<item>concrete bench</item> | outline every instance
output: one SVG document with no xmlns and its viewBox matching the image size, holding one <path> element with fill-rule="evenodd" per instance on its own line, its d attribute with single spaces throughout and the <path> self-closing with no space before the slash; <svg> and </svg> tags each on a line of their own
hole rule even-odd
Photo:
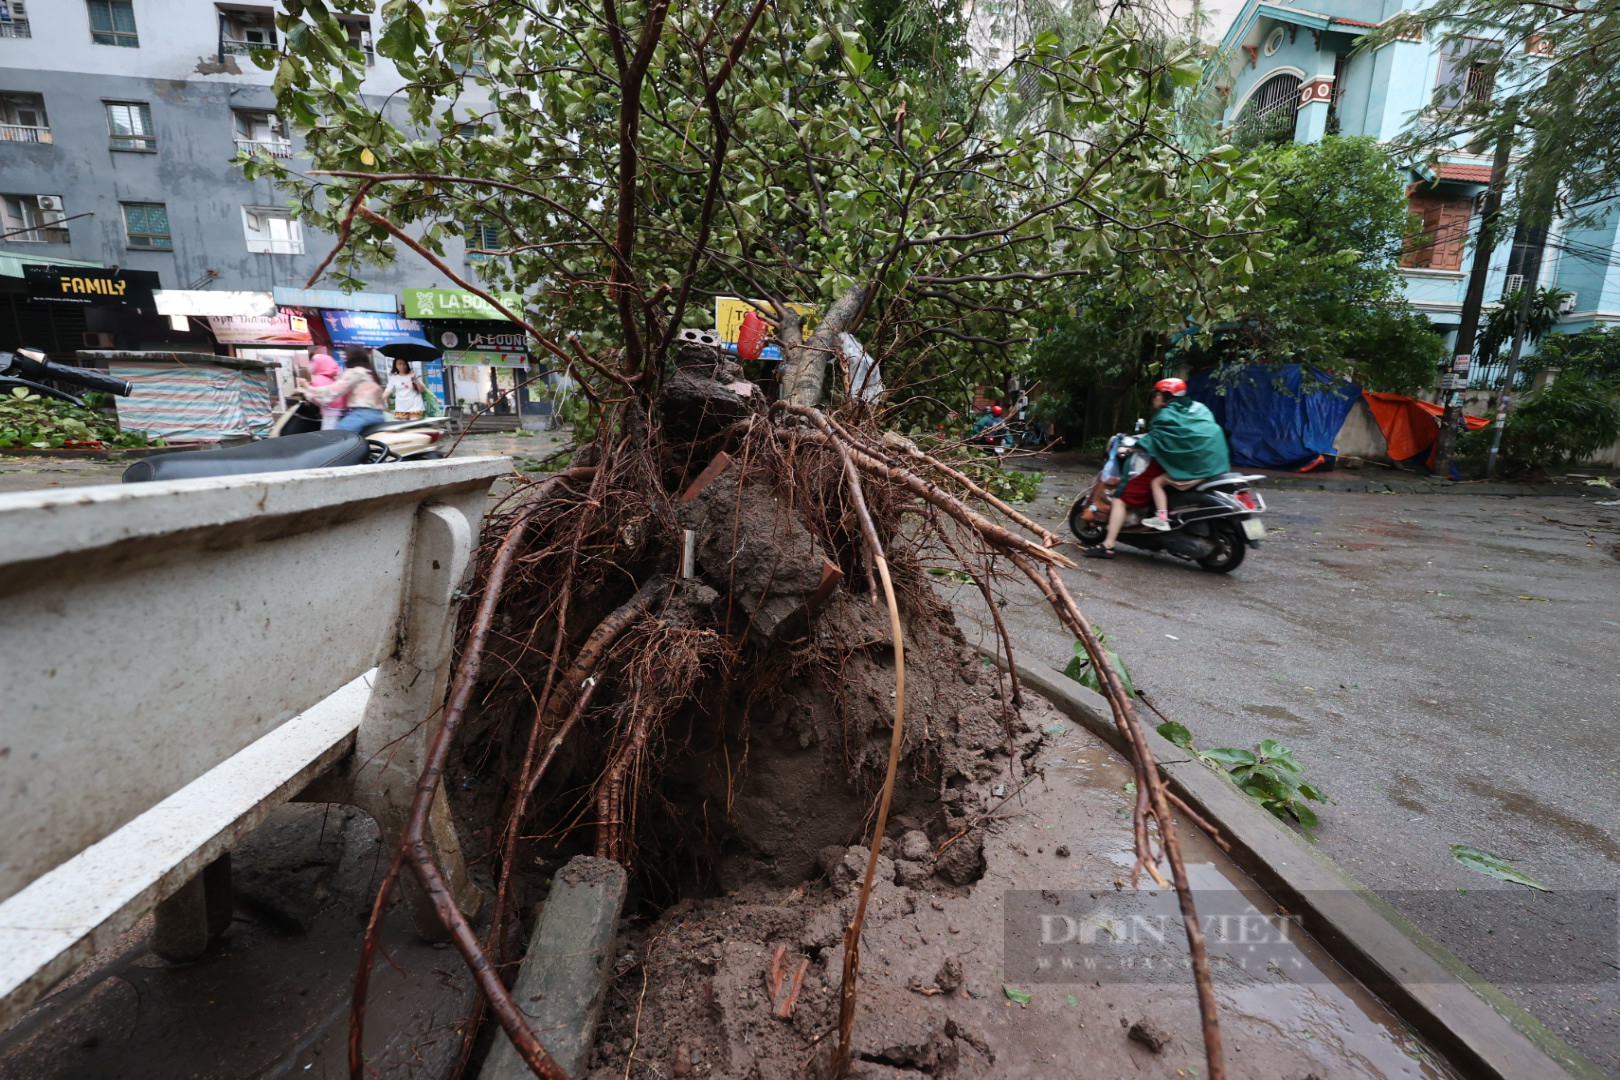
<svg viewBox="0 0 1620 1080">
<path fill-rule="evenodd" d="M 376 817 L 386 844 L 397 844 L 448 679 L 456 610 L 492 482 L 511 468 L 507 458 L 477 458 L 0 495 L 0 896 L 0 1026 L 12 1021 L 78 965 L 155 910 L 154 950 L 171 960 L 198 957 L 230 921 L 228 847 L 293 797 L 352 802 Z M 441 792 L 432 820 L 438 858 L 465 910 L 476 906 Z M 405 890 L 417 928 L 432 935 L 439 925 L 422 895 Z"/>
</svg>

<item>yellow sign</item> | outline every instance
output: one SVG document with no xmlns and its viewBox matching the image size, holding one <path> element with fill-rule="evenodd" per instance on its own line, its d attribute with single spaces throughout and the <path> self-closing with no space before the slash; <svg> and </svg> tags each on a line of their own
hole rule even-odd
<svg viewBox="0 0 1620 1080">
<path fill-rule="evenodd" d="M 754 305 L 742 299 L 731 297 L 716 297 L 715 327 L 722 342 L 734 347 L 737 342 L 741 324 L 746 313 L 756 309 Z M 806 318 L 803 330 L 807 337 L 817 314 L 817 309 L 809 304 L 790 303 L 786 305 Z M 769 302 L 757 301 L 758 306 L 770 311 Z"/>
<path fill-rule="evenodd" d="M 64 277 L 58 279 L 62 293 L 81 294 L 90 294 L 114 296 L 123 296 L 127 288 L 127 281 L 102 278 Z"/>
</svg>

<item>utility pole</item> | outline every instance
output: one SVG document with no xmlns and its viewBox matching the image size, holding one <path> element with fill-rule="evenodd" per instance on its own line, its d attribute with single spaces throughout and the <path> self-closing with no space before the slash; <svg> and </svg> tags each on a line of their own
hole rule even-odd
<svg viewBox="0 0 1620 1080">
<path fill-rule="evenodd" d="M 1500 458 L 1500 450 L 1527 328 L 1529 311 L 1538 282 L 1540 265 L 1544 249 L 1539 247 L 1532 255 L 1520 261 L 1523 268 L 1523 282 L 1505 379 L 1499 400 L 1486 467 L 1486 478 L 1493 481 L 1496 477 Z"/>
<path fill-rule="evenodd" d="M 1510 131 L 1499 140 L 1494 156 L 1490 186 L 1485 197 L 1469 280 L 1465 296 L 1450 369 L 1441 382 L 1442 401 L 1444 405 L 1432 472 L 1448 477 L 1462 419 L 1463 393 L 1467 385 L 1489 267 L 1495 244 L 1496 226 L 1500 211 L 1513 139 Z"/>
</svg>

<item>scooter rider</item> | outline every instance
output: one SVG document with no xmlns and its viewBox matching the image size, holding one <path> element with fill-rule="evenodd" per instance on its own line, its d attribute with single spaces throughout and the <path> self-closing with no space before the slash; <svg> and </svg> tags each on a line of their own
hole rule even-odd
<svg viewBox="0 0 1620 1080">
<path fill-rule="evenodd" d="M 1142 522 L 1145 528 L 1169 530 L 1167 484 L 1188 484 L 1227 472 L 1230 465 L 1225 435 L 1208 407 L 1187 397 L 1187 384 L 1180 378 L 1165 378 L 1155 383 L 1151 404 L 1154 411 L 1147 433 L 1138 440 L 1136 448 L 1153 458 L 1150 467 L 1129 480 L 1111 503 L 1106 534 L 1102 544 L 1084 549 L 1083 556 L 1094 558 L 1111 558 L 1129 507 L 1143 508 L 1153 503 L 1158 513 Z"/>
</svg>

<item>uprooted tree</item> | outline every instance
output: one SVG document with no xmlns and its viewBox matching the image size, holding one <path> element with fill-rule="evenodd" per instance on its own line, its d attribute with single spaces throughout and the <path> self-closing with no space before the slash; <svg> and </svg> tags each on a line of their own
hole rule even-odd
<svg viewBox="0 0 1620 1080">
<path fill-rule="evenodd" d="M 1174 140 L 1172 105 L 1200 74 L 1195 57 L 1165 54 L 1117 23 L 1071 51 L 1051 33 L 941 102 L 874 64 L 860 30 L 814 0 L 603 0 L 596 4 L 389 0 L 377 46 L 410 83 L 383 107 L 358 95 L 365 61 L 339 17 L 371 0 L 286 0 L 275 82 L 282 110 L 302 131 L 315 169 L 300 175 L 269 159 L 244 162 L 295 191 L 307 216 L 341 238 L 322 270 L 340 283 L 359 282 L 369 261 L 416 257 L 497 305 L 592 401 L 591 437 L 563 471 L 522 483 L 491 520 L 455 674 L 408 834 L 380 891 L 357 990 L 350 1070 L 362 1076 L 359 1033 L 375 928 L 402 867 L 426 886 L 495 1017 L 537 1075 L 561 1075 L 515 1009 L 499 974 L 528 849 L 537 837 L 591 837 L 596 854 L 641 867 L 672 847 L 699 864 L 715 835 L 747 824 L 679 814 L 669 761 L 724 760 L 722 820 L 749 759 L 749 719 L 804 685 L 830 702 L 800 736 L 869 801 L 835 828 L 871 831 L 865 887 L 845 940 L 841 1009 L 827 1074 L 844 1074 L 857 990 L 860 925 L 895 787 L 939 782 L 942 730 L 907 712 L 906 674 L 968 661 L 924 570 L 933 556 L 970 573 L 988 602 L 996 571 L 1027 577 L 1104 672 L 1115 719 L 1135 750 L 1137 868 L 1162 884 L 1165 861 L 1191 914 L 1170 807 L 1128 697 L 1059 576 L 1058 538 L 982 488 L 939 448 L 900 436 L 906 402 L 926 403 L 929 377 L 975 366 L 1031 334 L 1038 311 L 1075 277 L 1108 278 L 1128 255 L 1143 302 L 1167 328 L 1217 309 L 1260 257 L 1260 186 L 1228 147 L 1190 155 Z M 483 941 L 451 900 L 422 832 L 451 755 L 480 764 L 493 838 L 494 917 Z M 714 295 L 751 297 L 785 352 L 774 402 L 704 330 Z M 848 392 L 844 334 L 857 333 L 892 388 L 884 404 Z M 1213 1077 L 1222 1075 L 1214 1005 L 1196 919 L 1187 920 Z M 485 245 L 476 282 L 446 262 L 444 240 L 471 231 Z M 891 682 L 894 697 L 841 693 L 859 667 Z M 1013 91 L 1043 103 L 1007 121 Z M 495 290 L 521 292 L 522 310 L 501 305 Z M 789 303 L 816 309 L 812 328 Z"/>
</svg>

